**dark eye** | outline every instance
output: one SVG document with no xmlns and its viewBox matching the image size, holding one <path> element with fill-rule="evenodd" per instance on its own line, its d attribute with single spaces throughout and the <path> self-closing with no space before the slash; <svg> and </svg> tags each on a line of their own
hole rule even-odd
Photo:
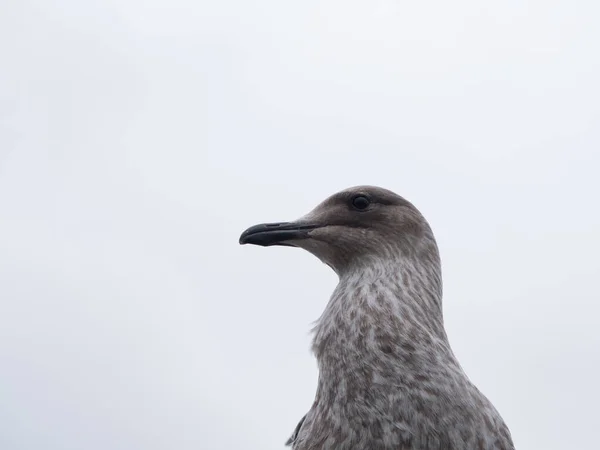
<svg viewBox="0 0 600 450">
<path fill-rule="evenodd" d="M 362 195 L 358 195 L 352 199 L 352 205 L 355 209 L 360 210 L 364 210 L 371 204 L 370 200 L 366 197 Z"/>
</svg>

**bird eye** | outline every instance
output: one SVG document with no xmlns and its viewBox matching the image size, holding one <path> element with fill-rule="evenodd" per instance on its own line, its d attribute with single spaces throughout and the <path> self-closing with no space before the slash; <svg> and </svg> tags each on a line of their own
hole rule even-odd
<svg viewBox="0 0 600 450">
<path fill-rule="evenodd" d="M 358 195 L 352 199 L 352 205 L 355 209 L 360 210 L 364 210 L 371 204 L 370 200 L 366 197 L 362 195 Z"/>
</svg>

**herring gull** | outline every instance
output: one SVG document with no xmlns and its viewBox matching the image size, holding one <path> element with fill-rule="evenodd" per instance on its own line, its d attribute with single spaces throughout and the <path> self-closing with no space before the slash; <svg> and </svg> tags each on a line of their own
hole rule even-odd
<svg viewBox="0 0 600 450">
<path fill-rule="evenodd" d="M 437 244 L 430 227 L 422 215 L 410 202 L 388 190 L 370 186 L 359 186 L 334 194 L 297 221 L 256 225 L 243 232 L 239 243 L 265 246 L 284 245 L 303 248 L 316 256 L 338 273 L 339 282 L 315 328 L 312 348 L 318 362 L 319 374 L 317 391 L 313 405 L 297 426 L 287 443 L 297 450 L 514 450 L 510 432 L 494 406 L 469 380 L 452 351 L 443 324 L 441 267 Z"/>
</svg>

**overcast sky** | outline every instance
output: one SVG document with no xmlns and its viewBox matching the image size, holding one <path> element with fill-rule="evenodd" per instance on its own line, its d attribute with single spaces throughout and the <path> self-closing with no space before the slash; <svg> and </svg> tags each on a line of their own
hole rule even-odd
<svg viewBox="0 0 600 450">
<path fill-rule="evenodd" d="M 518 449 L 597 449 L 600 364 L 599 276 L 600 272 L 600 58 L 599 3 L 591 1 L 509 0 L 493 4 L 477 1 L 221 0 L 3 1 L 0 16 L 0 445 L 3 450 L 279 450 L 314 399 L 318 369 L 309 349 L 311 323 L 319 317 L 337 281 L 332 270 L 299 249 L 238 246 L 239 233 L 254 223 L 295 219 L 337 190 L 361 183 L 390 188 L 415 203 L 431 223 L 441 249 L 445 284 L 444 313 L 451 344 L 468 375 L 494 403 L 509 425 Z"/>
</svg>

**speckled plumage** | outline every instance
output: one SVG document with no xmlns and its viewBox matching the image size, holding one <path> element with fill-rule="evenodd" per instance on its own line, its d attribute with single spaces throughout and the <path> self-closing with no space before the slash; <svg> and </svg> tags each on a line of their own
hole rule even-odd
<svg viewBox="0 0 600 450">
<path fill-rule="evenodd" d="M 288 443 L 295 450 L 506 450 L 514 449 L 508 429 L 492 404 L 468 379 L 451 350 L 443 324 L 441 267 L 437 246 L 429 225 L 413 205 L 390 191 L 368 186 L 347 189 L 329 198 L 297 223 L 318 225 L 301 239 L 286 241 L 285 244 L 305 248 L 336 270 L 340 280 L 314 330 L 313 350 L 318 362 L 319 376 L 316 396 L 312 407 L 298 425 Z M 369 210 L 353 210 L 351 202 L 358 195 L 365 195 L 370 201 Z"/>
</svg>

